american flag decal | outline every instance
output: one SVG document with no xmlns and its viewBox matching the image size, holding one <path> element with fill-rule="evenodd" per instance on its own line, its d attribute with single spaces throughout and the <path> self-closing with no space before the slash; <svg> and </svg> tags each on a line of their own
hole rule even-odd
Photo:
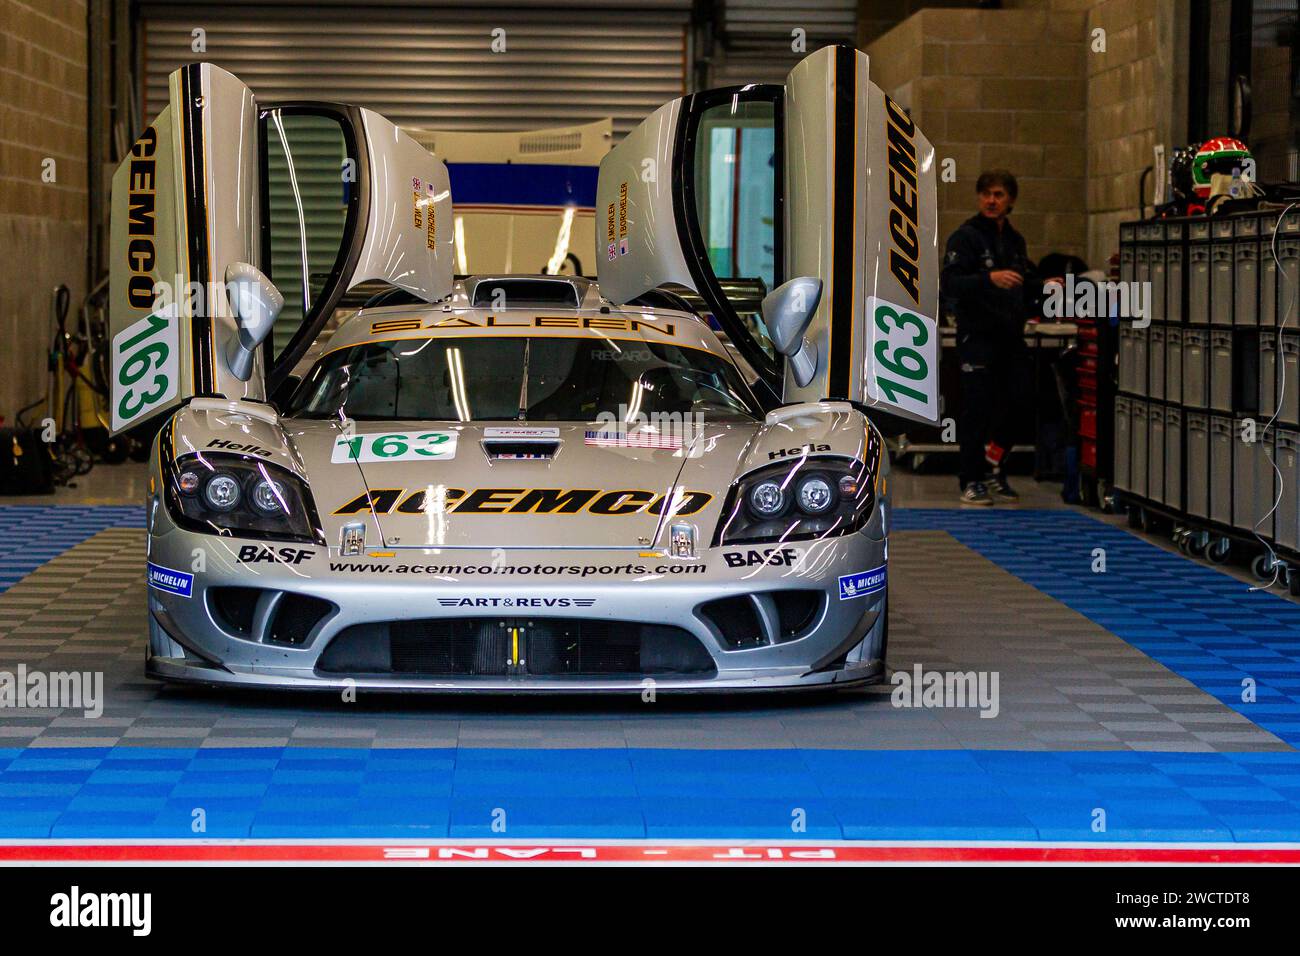
<svg viewBox="0 0 1300 956">
<path fill-rule="evenodd" d="M 600 447 L 635 447 L 648 448 L 679 449 L 683 446 L 681 436 L 648 431 L 639 431 L 630 433 L 622 431 L 585 431 L 584 436 L 584 444 Z"/>
</svg>

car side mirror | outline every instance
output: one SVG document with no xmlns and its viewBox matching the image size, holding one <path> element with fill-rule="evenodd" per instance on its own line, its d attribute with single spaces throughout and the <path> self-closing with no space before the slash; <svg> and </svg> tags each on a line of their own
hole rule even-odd
<svg viewBox="0 0 1300 956">
<path fill-rule="evenodd" d="M 805 337 L 805 333 L 819 304 L 823 283 L 819 278 L 803 276 L 791 279 L 768 294 L 762 301 L 761 310 L 770 337 L 777 352 L 787 357 L 798 387 L 806 386 L 816 374 L 817 362 L 815 350 Z"/>
<path fill-rule="evenodd" d="M 254 265 L 243 262 L 233 262 L 226 269 L 226 285 L 227 295 L 237 320 L 239 334 L 230 342 L 226 356 L 229 367 L 237 379 L 246 382 L 251 378 L 256 350 L 269 335 L 284 304 L 283 296 L 269 279 Z"/>
</svg>

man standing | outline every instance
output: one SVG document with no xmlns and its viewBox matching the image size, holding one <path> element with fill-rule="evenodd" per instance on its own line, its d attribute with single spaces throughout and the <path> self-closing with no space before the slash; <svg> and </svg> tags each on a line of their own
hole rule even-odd
<svg viewBox="0 0 1300 956">
<path fill-rule="evenodd" d="M 982 172 L 976 184 L 980 212 L 961 225 L 948 239 L 940 287 L 945 306 L 955 315 L 962 386 L 962 406 L 959 424 L 961 503 L 969 505 L 992 505 L 995 499 L 1011 502 L 1019 501 L 1001 467 L 1013 441 L 1017 410 L 1024 402 L 1029 353 L 1023 337 L 1032 287 L 1031 270 L 1024 239 L 1007 220 L 1019 192 L 1015 177 L 1004 169 Z"/>
</svg>

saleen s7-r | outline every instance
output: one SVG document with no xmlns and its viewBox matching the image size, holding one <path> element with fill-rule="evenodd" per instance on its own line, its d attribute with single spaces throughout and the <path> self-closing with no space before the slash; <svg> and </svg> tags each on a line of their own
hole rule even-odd
<svg viewBox="0 0 1300 956">
<path fill-rule="evenodd" d="M 113 181 L 113 411 L 116 430 L 160 422 L 148 487 L 148 674 L 159 679 L 251 687 L 491 692 L 791 689 L 857 685 L 883 676 L 888 617 L 888 455 L 873 414 L 936 422 L 938 349 L 934 151 L 905 111 L 868 81 L 865 54 L 834 46 L 805 58 L 784 83 L 697 92 L 662 106 L 604 157 L 596 190 L 597 279 L 541 275 L 456 276 L 455 216 L 447 167 L 406 132 L 369 110 L 320 103 L 263 104 L 232 74 L 198 63 L 172 74 L 169 104 L 139 139 Z M 312 155 L 328 159 L 324 187 Z"/>
</svg>

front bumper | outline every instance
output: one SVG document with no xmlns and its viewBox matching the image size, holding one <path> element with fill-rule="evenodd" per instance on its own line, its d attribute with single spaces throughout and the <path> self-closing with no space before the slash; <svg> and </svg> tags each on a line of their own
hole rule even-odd
<svg viewBox="0 0 1300 956">
<path fill-rule="evenodd" d="M 332 691 L 355 689 L 392 692 L 558 693 L 770 690 L 860 685 L 883 679 L 886 626 L 884 575 L 877 572 L 865 587 L 863 574 L 887 565 L 883 515 L 861 532 L 815 542 L 709 549 L 690 562 L 646 552 L 595 550 L 412 550 L 345 558 L 332 549 L 216 537 L 177 528 L 160 507 L 151 510 L 148 675 L 159 679 L 212 685 Z M 511 637 L 504 651 L 475 673 L 382 670 L 369 662 L 353 670 L 326 652 L 336 640 L 362 640 L 376 627 L 397 633 L 471 618 Z M 635 664 L 618 672 L 532 672 L 538 655 L 530 655 L 528 641 L 562 625 L 583 628 L 623 636 L 637 628 L 687 634 L 698 646 L 695 660 L 710 662 L 686 672 L 638 670 Z M 297 621 L 296 644 L 279 643 L 271 621 L 288 600 L 328 611 Z M 777 594 L 816 592 L 817 608 L 798 627 L 775 614 Z M 757 633 L 734 620 L 752 604 Z M 251 604 L 247 611 L 222 614 L 246 593 Z M 257 589 L 218 596 L 216 588 Z"/>
</svg>

